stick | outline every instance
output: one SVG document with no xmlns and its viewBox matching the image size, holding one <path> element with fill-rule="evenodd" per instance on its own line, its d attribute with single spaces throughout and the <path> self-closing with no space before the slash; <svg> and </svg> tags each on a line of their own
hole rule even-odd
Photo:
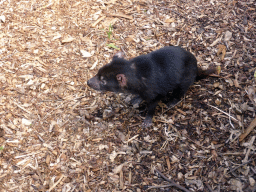
<svg viewBox="0 0 256 192">
<path fill-rule="evenodd" d="M 236 167 L 230 170 L 229 170 L 227 174 L 230 173 L 231 173 L 241 167 L 251 162 L 253 159 L 252 159 L 248 160 L 248 161 L 243 163 Z"/>
<path fill-rule="evenodd" d="M 239 142 L 242 142 L 245 138 L 254 128 L 255 126 L 256 128 L 256 117 L 250 124 L 248 128 L 246 129 L 244 133 L 240 135 L 239 140 Z"/>
<path fill-rule="evenodd" d="M 158 7 L 161 9 L 165 9 L 169 10 L 178 15 L 181 17 L 186 18 L 184 19 L 188 19 L 180 13 L 172 9 L 164 7 Z"/>
<path fill-rule="evenodd" d="M 60 179 L 47 191 L 49 192 L 55 188 L 60 182 L 64 177 L 67 177 L 64 175 L 62 175 Z"/>
<path fill-rule="evenodd" d="M 162 178 L 170 183 L 171 183 L 171 185 L 183 191 L 188 192 L 192 192 L 190 191 L 184 187 L 176 183 L 172 180 L 168 179 L 165 175 L 160 172 L 159 170 L 155 169 L 155 173 L 156 171 Z"/>
<path fill-rule="evenodd" d="M 205 183 L 206 186 L 210 192 L 214 192 L 208 183 Z"/>
<path fill-rule="evenodd" d="M 232 128 L 235 129 L 234 125 L 232 124 L 231 120 L 230 116 L 231 118 L 230 111 L 231 113 L 231 108 L 229 108 L 229 122 Z"/>
<path fill-rule="evenodd" d="M 17 103 L 14 101 L 12 102 L 18 107 L 23 110 L 29 114 L 31 114 L 31 112 L 26 109 L 25 108 L 21 106 Z"/>
<path fill-rule="evenodd" d="M 161 188 L 166 188 L 174 186 L 172 185 L 174 184 L 171 184 L 167 185 L 162 185 L 154 186 L 150 186 L 147 190 Z"/>
<path fill-rule="evenodd" d="M 139 135 L 136 135 L 134 136 L 124 143 L 128 143 L 137 138 Z"/>
<path fill-rule="evenodd" d="M 246 147 L 248 148 L 248 149 L 246 153 L 245 158 L 241 161 L 243 162 L 247 162 L 248 161 L 248 157 L 250 153 L 253 148 L 253 144 L 255 140 L 256 136 L 254 136 L 250 139 L 252 140 L 248 143 L 250 145 Z"/>
<path fill-rule="evenodd" d="M 209 106 L 215 109 L 216 109 L 229 117 L 235 121 L 239 122 L 238 121 L 238 120 L 232 116 L 225 112 L 221 110 L 216 107 L 209 104 L 206 104 Z"/>
<path fill-rule="evenodd" d="M 102 16 L 102 17 L 98 19 L 95 23 L 92 24 L 92 27 L 96 27 L 97 24 L 107 16 Z"/>
<path fill-rule="evenodd" d="M 120 14 L 108 14 L 109 16 L 116 17 L 121 17 L 131 20 L 133 19 L 133 17 L 128 15 Z"/>
<path fill-rule="evenodd" d="M 176 106 L 181 103 L 184 99 L 185 98 L 182 99 L 173 105 L 169 107 L 167 107 L 169 108 L 165 110 L 161 115 L 162 115 Z"/>
</svg>

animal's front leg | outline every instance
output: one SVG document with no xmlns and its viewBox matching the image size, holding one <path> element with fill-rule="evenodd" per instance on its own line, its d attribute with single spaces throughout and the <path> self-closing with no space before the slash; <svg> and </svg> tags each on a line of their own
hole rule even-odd
<svg viewBox="0 0 256 192">
<path fill-rule="evenodd" d="M 168 96 L 170 97 L 166 99 L 167 101 L 166 105 L 169 107 L 172 107 L 178 103 L 185 94 L 187 90 L 187 88 L 190 86 L 188 86 L 184 88 L 181 86 L 177 87 L 179 88 L 174 89 L 171 95 Z"/>
<path fill-rule="evenodd" d="M 158 103 L 158 100 L 153 101 L 149 102 L 148 101 L 147 108 L 148 111 L 147 112 L 146 118 L 142 124 L 142 127 L 145 128 L 150 127 L 152 124 L 152 120 L 156 107 Z"/>
<path fill-rule="evenodd" d="M 131 102 L 131 106 L 132 104 L 134 108 L 138 108 L 141 103 L 142 103 L 143 99 L 138 95 L 136 96 L 135 97 L 131 99 L 130 104 Z"/>
</svg>

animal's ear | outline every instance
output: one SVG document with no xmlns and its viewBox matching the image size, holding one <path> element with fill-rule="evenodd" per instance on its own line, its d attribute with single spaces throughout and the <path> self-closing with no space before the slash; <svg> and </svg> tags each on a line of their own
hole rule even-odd
<svg viewBox="0 0 256 192">
<path fill-rule="evenodd" d="M 123 74 L 117 74 L 116 77 L 118 82 L 121 87 L 123 87 L 127 86 L 127 80 L 125 75 Z"/>
<path fill-rule="evenodd" d="M 118 52 L 113 56 L 113 60 L 115 58 L 124 58 L 125 55 L 124 52 L 120 52 L 122 51 Z"/>
</svg>

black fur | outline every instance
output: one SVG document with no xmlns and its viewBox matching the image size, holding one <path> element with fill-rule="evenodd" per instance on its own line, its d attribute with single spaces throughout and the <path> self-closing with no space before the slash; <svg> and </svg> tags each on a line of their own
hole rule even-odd
<svg viewBox="0 0 256 192">
<path fill-rule="evenodd" d="M 197 61 L 193 54 L 179 47 L 172 46 L 170 47 L 165 47 L 145 55 L 142 55 L 129 60 L 119 57 L 120 54 L 114 56 L 112 62 L 100 68 L 96 76 L 90 79 L 87 83 L 89 86 L 97 90 L 119 92 L 127 92 L 138 95 L 147 102 L 147 108 L 148 112 L 145 120 L 143 123 L 143 127 L 147 127 L 151 125 L 153 115 L 158 102 L 167 98 L 173 104 L 179 101 L 181 97 L 185 94 L 189 87 L 198 79 L 204 78 L 215 70 L 205 71 L 197 68 Z"/>
</svg>

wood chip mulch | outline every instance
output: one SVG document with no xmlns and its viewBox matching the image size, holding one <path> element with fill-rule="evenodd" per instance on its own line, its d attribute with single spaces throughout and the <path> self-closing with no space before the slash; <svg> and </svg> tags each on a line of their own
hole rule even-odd
<svg viewBox="0 0 256 192">
<path fill-rule="evenodd" d="M 131 192 L 156 191 L 256 192 L 256 115 L 256 5 L 254 0 L 225 1 L 215 0 L 196 1 L 192 0 L 146 1 L 123 0 L 49 1 L 34 1 L 0 0 L 0 7 L 0 191 L 60 191 L 64 192 L 79 191 L 127 191 Z M 140 128 L 145 115 L 145 105 L 135 107 L 130 105 L 131 95 L 109 93 L 103 94 L 89 88 L 86 84 L 87 80 L 95 74 L 99 68 L 111 61 L 112 56 L 118 51 L 123 51 L 127 59 L 170 45 L 178 45 L 192 52 L 197 58 L 199 64 L 203 69 L 215 64 L 218 69 L 217 74 L 195 83 L 189 90 L 183 100 L 173 108 L 169 108 L 161 102 L 155 112 L 153 127 L 145 129 Z"/>
</svg>

